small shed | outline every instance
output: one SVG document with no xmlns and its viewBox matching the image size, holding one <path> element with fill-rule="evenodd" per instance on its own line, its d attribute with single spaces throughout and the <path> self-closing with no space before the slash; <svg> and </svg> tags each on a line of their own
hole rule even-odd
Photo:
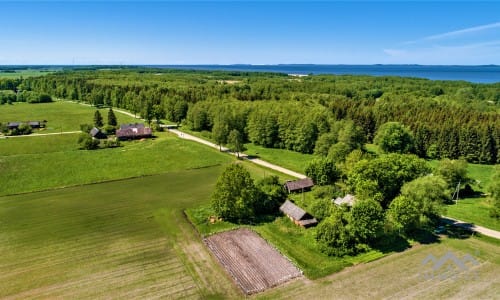
<svg viewBox="0 0 500 300">
<path fill-rule="evenodd" d="M 347 206 L 352 207 L 356 201 L 356 199 L 354 195 L 348 194 L 344 197 L 339 197 L 335 199 L 332 199 L 332 202 L 338 206 L 341 206 L 342 204 L 346 204 Z"/>
<path fill-rule="evenodd" d="M 93 127 L 89 133 L 92 138 L 99 139 L 103 139 L 107 138 L 106 134 L 105 134 L 98 128 L 94 127 L 94 129 Z"/>
<path fill-rule="evenodd" d="M 317 220 L 312 216 L 289 200 L 287 200 L 280 206 L 280 211 L 289 217 L 295 224 L 306 228 L 317 225 Z"/>
<path fill-rule="evenodd" d="M 310 178 L 305 178 L 301 179 L 292 181 L 287 181 L 284 185 L 284 186 L 288 193 L 297 192 L 307 191 L 311 189 L 314 185 L 313 180 Z"/>
<path fill-rule="evenodd" d="M 27 123 L 30 127 L 34 129 L 37 128 L 41 128 L 41 122 L 39 121 L 28 121 Z"/>
<path fill-rule="evenodd" d="M 21 124 L 21 122 L 8 122 L 7 125 L 7 127 L 9 130 L 18 129 Z"/>
</svg>

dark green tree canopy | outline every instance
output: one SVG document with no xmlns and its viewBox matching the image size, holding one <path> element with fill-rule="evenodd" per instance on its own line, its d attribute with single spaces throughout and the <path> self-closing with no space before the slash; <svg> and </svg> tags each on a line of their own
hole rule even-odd
<svg viewBox="0 0 500 300">
<path fill-rule="evenodd" d="M 259 193 L 248 171 L 239 164 L 230 164 L 224 171 L 217 181 L 214 192 L 211 197 L 211 205 L 217 215 L 230 221 L 239 222 L 248 222 L 254 215 L 255 202 Z"/>
<path fill-rule="evenodd" d="M 454 160 L 444 159 L 439 162 L 437 167 L 435 168 L 434 173 L 442 177 L 445 181 L 450 189 L 455 189 L 459 182 L 463 186 L 471 181 L 470 180 L 467 175 L 467 167 L 468 165 L 466 161 L 462 160 Z"/>
<path fill-rule="evenodd" d="M 398 122 L 389 122 L 382 125 L 378 130 L 376 135 L 374 139 L 374 143 L 379 146 L 382 151 L 386 153 L 410 153 L 414 148 L 414 141 L 412 132 L 405 126 Z"/>
<path fill-rule="evenodd" d="M 100 110 L 96 110 L 94 114 L 94 126 L 98 128 L 102 127 L 103 125 L 103 119 L 99 111 Z"/>
<path fill-rule="evenodd" d="M 349 173 L 347 183 L 351 190 L 357 195 L 364 196 L 361 198 L 375 198 L 380 200 L 383 208 L 387 208 L 391 200 L 398 195 L 403 184 L 424 175 L 430 173 L 430 169 L 425 160 L 421 159 L 414 155 L 398 154 L 393 153 L 384 155 L 371 160 L 360 160 Z"/>
<path fill-rule="evenodd" d="M 351 227 L 354 234 L 360 243 L 366 243 L 374 240 L 382 234 L 384 222 L 384 212 L 379 202 L 372 200 L 358 200 L 351 209 L 350 214 L 349 226 Z"/>
<path fill-rule="evenodd" d="M 109 108 L 107 118 L 108 122 L 108 125 L 113 126 L 117 126 L 117 119 L 114 112 L 112 108 Z"/>
<path fill-rule="evenodd" d="M 305 172 L 307 176 L 311 178 L 316 185 L 325 185 L 330 184 L 337 180 L 340 174 L 332 160 L 327 158 L 318 158 L 311 161 L 306 168 Z"/>
</svg>

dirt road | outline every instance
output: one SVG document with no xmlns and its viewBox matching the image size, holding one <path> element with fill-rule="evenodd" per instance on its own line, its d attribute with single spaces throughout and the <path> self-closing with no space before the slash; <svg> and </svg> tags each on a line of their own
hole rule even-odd
<svg viewBox="0 0 500 300">
<path fill-rule="evenodd" d="M 297 178 L 305 178 L 307 177 L 303 174 L 298 173 L 268 162 L 262 160 L 257 158 L 250 157 L 244 153 L 240 153 L 240 157 L 256 164 L 260 165 Z M 208 146 L 219 150 L 225 152 L 227 152 L 233 155 L 238 155 L 235 153 L 230 152 L 228 148 L 217 145 L 211 142 L 194 136 L 180 131 L 175 129 L 170 129 L 169 131 L 176 134 L 181 138 L 194 141 Z"/>
</svg>

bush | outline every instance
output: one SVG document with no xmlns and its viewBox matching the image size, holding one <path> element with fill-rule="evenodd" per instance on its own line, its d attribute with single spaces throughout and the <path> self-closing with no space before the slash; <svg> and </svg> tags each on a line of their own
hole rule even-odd
<svg viewBox="0 0 500 300">
<path fill-rule="evenodd" d="M 287 195 L 277 176 L 270 176 L 264 178 L 260 180 L 256 183 L 257 188 L 260 190 L 260 194 L 255 204 L 255 212 L 263 214 L 272 214 L 278 212 L 279 207 L 285 200 Z"/>
<path fill-rule="evenodd" d="M 114 135 L 116 132 L 116 127 L 115 127 L 111 125 L 106 125 L 105 127 L 104 125 L 104 129 L 103 127 L 105 133 L 109 135 Z"/>
<path fill-rule="evenodd" d="M 92 130 L 93 126 L 92 124 L 80 124 L 80 129 L 83 133 L 87 133 L 88 134 Z"/>
<path fill-rule="evenodd" d="M 119 140 L 117 139 L 112 139 L 108 140 L 105 140 L 104 143 L 103 142 L 105 148 L 113 148 L 120 147 L 121 145 Z"/>
<path fill-rule="evenodd" d="M 27 135 L 32 133 L 32 129 L 30 125 L 26 124 L 21 124 L 18 129 L 17 131 L 17 135 Z"/>
<path fill-rule="evenodd" d="M 312 215 L 319 221 L 321 221 L 329 217 L 332 213 L 334 209 L 332 202 L 332 200 L 327 198 L 322 198 L 324 199 L 319 199 L 315 200 L 310 209 Z"/>
<path fill-rule="evenodd" d="M 78 139 L 78 144 L 80 145 L 80 149 L 85 150 L 94 150 L 99 148 L 99 144 L 100 144 L 99 140 L 96 140 L 91 137 L 90 136 L 90 135 L 86 133 L 81 133 Z"/>
</svg>

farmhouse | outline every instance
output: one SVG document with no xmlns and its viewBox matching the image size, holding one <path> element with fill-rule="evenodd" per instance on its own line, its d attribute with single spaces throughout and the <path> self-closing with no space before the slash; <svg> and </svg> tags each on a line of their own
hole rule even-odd
<svg viewBox="0 0 500 300">
<path fill-rule="evenodd" d="M 99 129 L 95 127 L 93 127 L 89 134 L 92 138 L 97 139 L 103 139 L 107 138 L 106 134 L 105 134 Z"/>
<path fill-rule="evenodd" d="M 148 127 L 145 127 L 144 124 L 122 124 L 118 130 L 116 132 L 116 137 L 121 140 L 130 139 L 147 138 L 152 136 L 152 129 Z"/>
<path fill-rule="evenodd" d="M 305 179 L 301 179 L 293 181 L 287 181 L 284 185 L 284 186 L 288 193 L 297 192 L 301 192 L 310 190 L 314 185 L 314 184 L 311 178 L 303 178 Z"/>
<path fill-rule="evenodd" d="M 332 202 L 338 206 L 342 206 L 340 205 L 345 204 L 351 208 L 354 204 L 356 200 L 355 196 L 350 194 L 348 194 L 344 197 L 339 197 L 335 199 L 332 199 Z"/>
<path fill-rule="evenodd" d="M 299 207 L 289 200 L 287 200 L 280 206 L 280 211 L 286 215 L 296 224 L 306 228 L 317 225 L 317 220 L 301 208 Z"/>
<path fill-rule="evenodd" d="M 43 123 L 47 121 L 40 122 L 42 121 L 33 121 L 21 122 L 15 121 L 17 122 L 8 122 L 7 124 L 7 128 L 10 130 L 17 129 L 23 124 L 27 124 L 33 129 L 35 129 L 40 128 L 45 126 L 45 123 Z"/>
</svg>

